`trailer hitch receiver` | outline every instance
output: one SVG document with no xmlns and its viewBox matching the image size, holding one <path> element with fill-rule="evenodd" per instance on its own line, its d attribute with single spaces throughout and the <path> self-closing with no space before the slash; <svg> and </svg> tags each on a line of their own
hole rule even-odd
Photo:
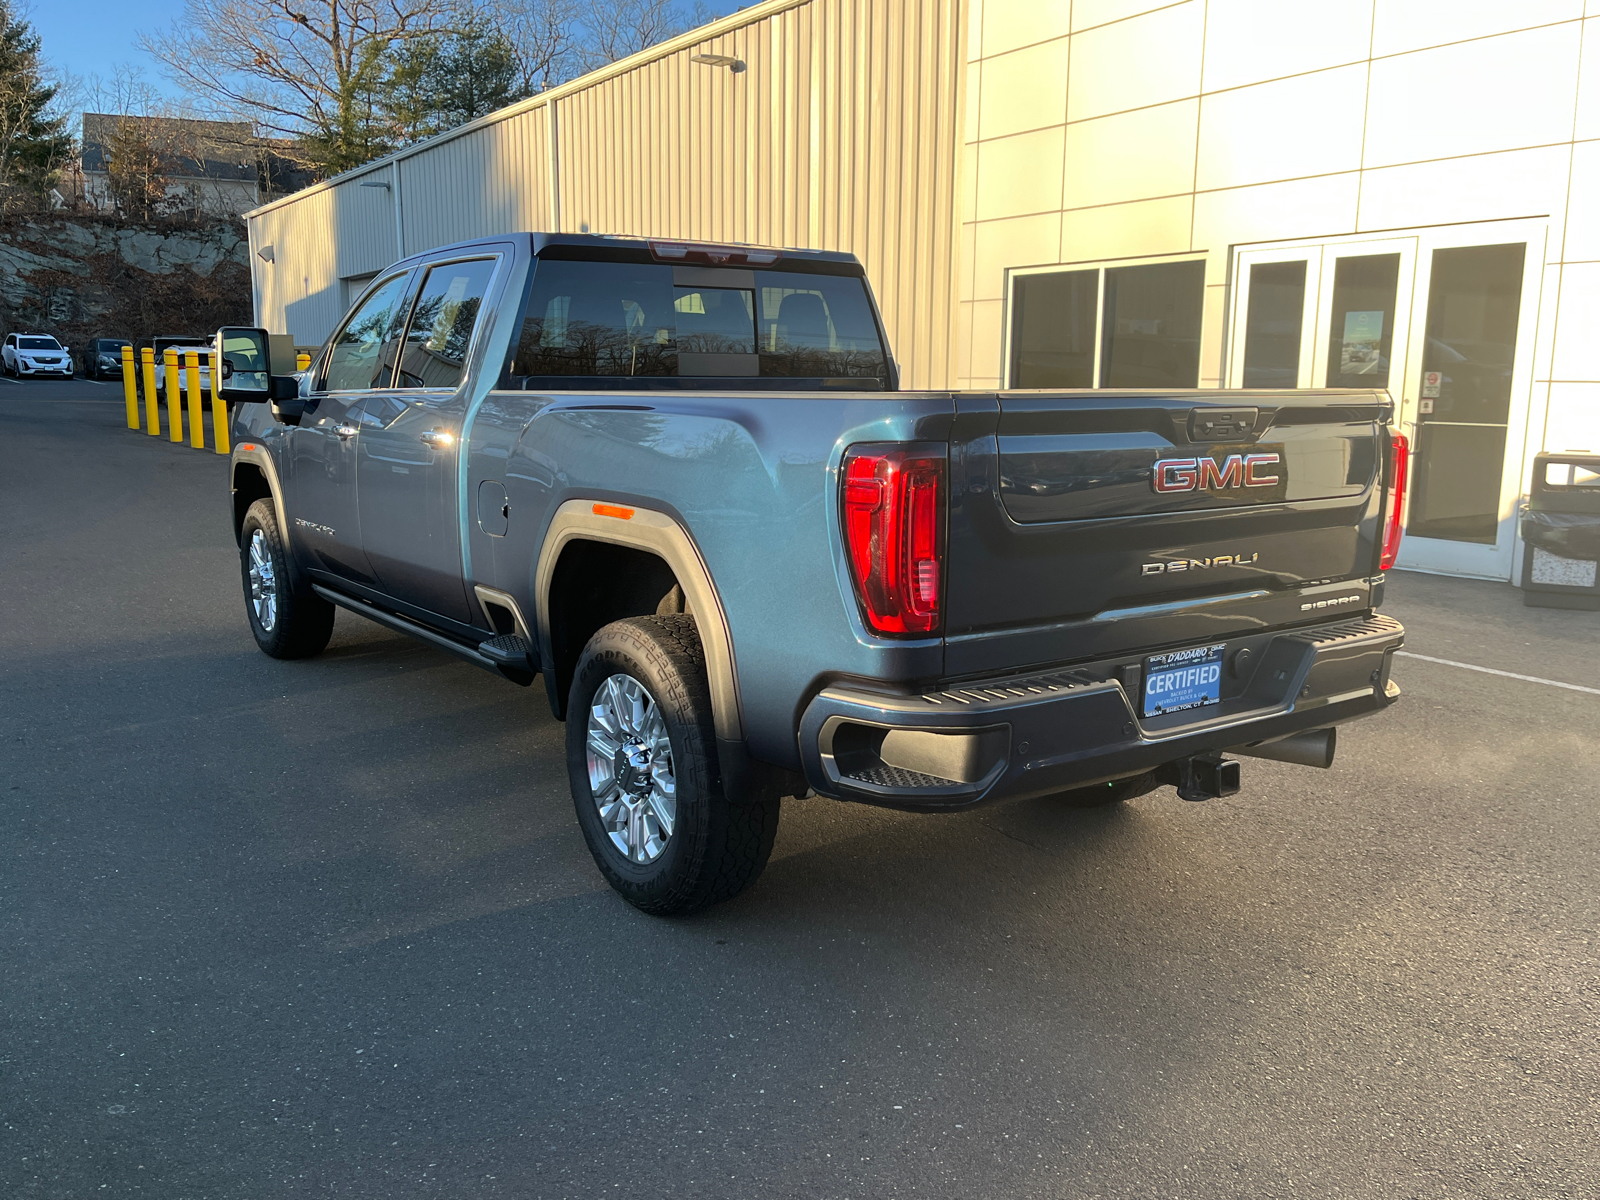
<svg viewBox="0 0 1600 1200">
<path fill-rule="evenodd" d="M 1176 760 L 1166 764 L 1157 771 L 1159 781 L 1175 787 L 1180 798 L 1187 801 L 1201 801 L 1233 795 L 1240 790 L 1240 766 L 1239 761 L 1224 759 L 1217 755 L 1197 755 Z"/>
</svg>

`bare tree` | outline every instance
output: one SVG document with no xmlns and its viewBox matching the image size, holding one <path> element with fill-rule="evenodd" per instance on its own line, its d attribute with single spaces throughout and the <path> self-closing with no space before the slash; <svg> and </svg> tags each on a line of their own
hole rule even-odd
<svg viewBox="0 0 1600 1200">
<path fill-rule="evenodd" d="M 510 41 L 517 62 L 519 91 L 528 96 L 571 79 L 578 69 L 581 32 L 579 18 L 586 6 L 583 0 L 483 0 L 481 15 Z"/>
<path fill-rule="evenodd" d="M 369 160 L 386 150 L 377 110 L 392 51 L 406 43 L 453 33 L 461 22 L 455 0 L 186 0 L 185 15 L 163 36 L 141 35 L 143 48 L 165 62 L 171 79 L 215 107 L 248 117 L 263 129 L 298 138 L 321 169 L 332 174 Z"/>
<path fill-rule="evenodd" d="M 582 31 L 581 59 L 584 70 L 592 70 L 674 37 L 712 19 L 715 15 L 702 3 L 696 3 L 687 12 L 678 0 L 586 0 L 577 21 Z"/>
</svg>

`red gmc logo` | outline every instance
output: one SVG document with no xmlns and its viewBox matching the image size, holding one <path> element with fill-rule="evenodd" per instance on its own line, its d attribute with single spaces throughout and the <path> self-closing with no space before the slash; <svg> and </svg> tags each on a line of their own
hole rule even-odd
<svg viewBox="0 0 1600 1200">
<path fill-rule="evenodd" d="M 1154 464 L 1152 487 L 1158 493 L 1178 493 L 1199 490 L 1216 490 L 1273 486 L 1281 482 L 1277 473 L 1265 474 L 1265 469 L 1281 462 L 1279 453 L 1231 454 L 1220 464 L 1212 457 L 1160 459 Z"/>
</svg>

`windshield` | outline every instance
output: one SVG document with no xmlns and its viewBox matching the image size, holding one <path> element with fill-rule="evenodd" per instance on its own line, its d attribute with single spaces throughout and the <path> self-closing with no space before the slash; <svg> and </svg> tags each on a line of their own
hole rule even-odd
<svg viewBox="0 0 1600 1200">
<path fill-rule="evenodd" d="M 54 338 L 46 336 L 37 336 L 33 337 L 19 337 L 19 348 L 25 350 L 60 350 L 61 346 Z"/>
<path fill-rule="evenodd" d="M 715 377 L 849 380 L 854 387 L 877 388 L 888 384 L 887 358 L 863 279 L 857 276 L 774 270 L 755 271 L 593 261 L 541 260 L 536 267 L 521 335 L 508 364 L 507 387 L 526 388 L 551 377 L 609 377 L 710 379 Z"/>
</svg>

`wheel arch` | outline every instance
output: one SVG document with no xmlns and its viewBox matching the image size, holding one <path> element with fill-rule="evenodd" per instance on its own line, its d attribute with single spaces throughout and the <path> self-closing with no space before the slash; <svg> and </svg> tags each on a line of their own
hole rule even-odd
<svg viewBox="0 0 1600 1200">
<path fill-rule="evenodd" d="M 237 544 L 245 515 L 252 503 L 260 499 L 271 499 L 274 506 L 280 538 L 286 553 L 290 552 L 292 538 L 285 512 L 281 488 L 274 463 L 264 448 L 256 447 L 250 449 L 239 449 L 234 454 L 231 473 L 232 511 L 232 529 Z"/>
<path fill-rule="evenodd" d="M 587 499 L 572 499 L 559 506 L 542 542 L 534 580 L 535 620 L 539 654 L 553 709 L 558 717 L 565 717 L 566 694 L 582 643 L 574 649 L 566 628 L 554 629 L 554 623 L 565 622 L 568 596 L 556 589 L 560 564 L 574 565 L 573 555 L 604 553 L 585 549 L 586 545 L 618 548 L 659 559 L 667 573 L 641 583 L 642 594 L 668 577 L 682 590 L 686 610 L 694 614 L 704 651 L 716 733 L 719 742 L 743 743 L 744 737 L 731 637 L 721 600 L 697 545 L 678 521 L 664 512 L 637 507 L 627 508 Z M 594 628 L 624 616 L 646 614 L 631 612 L 608 617 Z M 654 570 L 638 560 L 632 560 L 640 571 Z M 597 507 L 628 515 L 602 515 Z M 589 617 L 586 624 L 606 614 Z"/>
</svg>

